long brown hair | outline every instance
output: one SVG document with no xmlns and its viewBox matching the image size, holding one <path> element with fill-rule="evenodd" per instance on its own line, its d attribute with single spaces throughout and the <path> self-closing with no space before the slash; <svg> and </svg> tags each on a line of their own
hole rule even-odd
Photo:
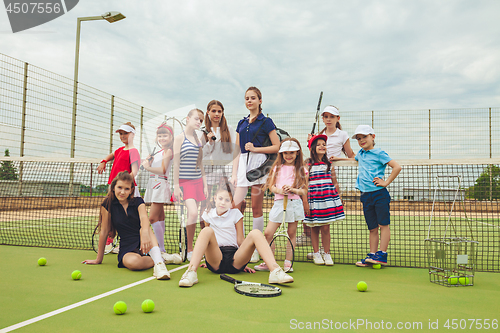
<svg viewBox="0 0 500 333">
<path fill-rule="evenodd" d="M 231 200 L 231 202 L 233 202 L 234 194 L 234 190 L 231 184 L 228 180 L 227 177 L 221 177 L 219 185 L 216 190 L 214 194 L 214 197 L 218 193 L 222 191 L 227 191 Z M 206 212 L 209 212 L 211 209 L 216 207 L 213 196 L 209 201 L 207 205 Z"/>
<path fill-rule="evenodd" d="M 248 88 L 245 93 L 249 91 L 254 91 L 257 95 L 260 101 L 261 99 L 262 101 L 262 94 L 260 90 L 256 87 L 252 86 Z M 259 104 L 259 113 L 263 112 L 262 111 L 262 104 Z"/>
<path fill-rule="evenodd" d="M 281 143 L 281 145 L 287 141 L 292 141 L 298 144 L 299 148 L 300 148 L 294 162 L 295 172 L 295 179 L 291 187 L 301 189 L 299 188 L 307 187 L 307 180 L 305 172 L 303 156 L 302 149 L 300 143 L 297 139 L 293 138 L 285 138 Z M 280 171 L 281 167 L 285 162 L 283 156 L 283 152 L 278 153 L 277 157 L 271 168 L 266 182 L 264 186 L 264 190 L 268 189 L 272 186 L 276 184 L 276 180 L 277 176 Z"/>
<path fill-rule="evenodd" d="M 224 113 L 224 108 L 221 102 L 217 100 L 213 100 L 208 103 L 207 108 L 207 112 L 205 116 L 205 128 L 209 131 L 211 130 L 212 126 L 211 120 L 209 114 L 211 107 L 215 105 L 220 106 L 222 110 L 222 116 L 220 120 L 219 125 L 221 136 L 221 141 L 222 149 L 224 153 L 232 153 L 233 149 L 232 150 L 231 138 L 226 119 Z M 204 133 L 205 141 L 207 142 L 209 141 L 208 137 L 206 133 Z"/>
<path fill-rule="evenodd" d="M 197 159 L 196 168 L 201 168 L 202 164 L 203 153 L 202 152 L 202 146 L 199 140 L 195 130 L 194 129 L 192 134 L 195 140 L 198 147 L 198 155 Z M 204 114 L 205 113 L 201 110 L 196 108 L 191 110 L 190 110 L 188 114 L 188 117 L 191 117 L 194 112 L 200 112 L 203 116 Z"/>
<path fill-rule="evenodd" d="M 132 175 L 127 171 L 121 171 L 117 175 L 112 181 L 109 187 L 107 195 L 103 201 L 103 205 L 108 212 L 108 224 L 110 228 L 109 236 L 113 238 L 116 234 L 116 231 L 111 221 L 111 210 L 110 212 L 112 202 L 116 199 L 115 190 L 116 183 L 119 181 L 128 182 L 131 184 L 131 192 L 127 200 L 130 201 L 134 196 L 135 188 L 134 179 Z M 100 230 L 102 223 L 102 215 L 100 212 L 98 226 L 99 226 L 98 230 Z"/>
</svg>

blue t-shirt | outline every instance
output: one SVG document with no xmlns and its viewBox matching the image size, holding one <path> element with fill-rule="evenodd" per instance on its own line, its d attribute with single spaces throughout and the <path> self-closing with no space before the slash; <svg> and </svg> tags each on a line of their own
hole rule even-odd
<svg viewBox="0 0 500 333">
<path fill-rule="evenodd" d="M 240 149 L 242 154 L 248 152 L 244 147 L 247 142 L 252 142 L 255 147 L 262 147 L 263 143 L 268 136 L 271 131 L 276 129 L 275 125 L 271 118 L 267 117 L 265 117 L 261 112 L 253 123 L 249 123 L 250 115 L 240 120 L 237 126 L 236 132 L 239 133 L 239 141 Z M 253 141 L 252 140 L 260 127 L 260 131 Z M 261 128 L 262 122 L 265 122 L 263 126 Z"/>
<path fill-rule="evenodd" d="M 358 174 L 355 187 L 362 192 L 371 192 L 379 190 L 385 187 L 377 186 L 373 183 L 374 178 L 377 177 L 383 179 L 387 163 L 392 160 L 385 151 L 378 148 L 367 151 L 363 149 L 360 149 L 354 159 L 358 162 Z"/>
</svg>

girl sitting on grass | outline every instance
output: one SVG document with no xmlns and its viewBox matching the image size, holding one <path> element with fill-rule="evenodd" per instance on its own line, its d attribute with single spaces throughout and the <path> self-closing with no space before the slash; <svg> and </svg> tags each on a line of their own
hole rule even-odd
<svg viewBox="0 0 500 333">
<path fill-rule="evenodd" d="M 143 199 L 140 197 L 134 197 L 135 186 L 133 176 L 126 171 L 119 173 L 113 180 L 110 185 L 109 191 L 101 206 L 99 219 L 100 231 L 97 259 L 93 260 L 85 260 L 81 263 L 88 264 L 101 264 L 103 259 L 106 240 L 109 233 L 115 234 L 116 231 L 120 237 L 120 249 L 118 255 L 118 267 L 123 268 L 125 267 L 131 270 L 142 270 L 154 267 L 154 276 L 159 280 L 166 280 L 170 279 L 170 275 L 164 263 L 158 244 L 157 240 L 151 228 Z"/>
</svg>

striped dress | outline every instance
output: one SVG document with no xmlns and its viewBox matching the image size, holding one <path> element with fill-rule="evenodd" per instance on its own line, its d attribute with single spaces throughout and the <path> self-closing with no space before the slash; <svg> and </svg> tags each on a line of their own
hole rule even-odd
<svg viewBox="0 0 500 333">
<path fill-rule="evenodd" d="M 305 224 L 312 227 L 328 224 L 345 218 L 343 207 L 338 192 L 332 182 L 331 173 L 326 171 L 327 167 L 325 163 L 322 162 L 318 163 L 314 163 L 311 168 L 309 177 L 308 200 L 310 211 L 310 215 L 306 215 L 304 221 Z"/>
<path fill-rule="evenodd" d="M 181 147 L 180 154 L 179 179 L 198 179 L 202 177 L 201 169 L 196 166 L 197 162 L 198 154 L 200 150 L 200 147 L 194 144 L 185 137 Z"/>
</svg>

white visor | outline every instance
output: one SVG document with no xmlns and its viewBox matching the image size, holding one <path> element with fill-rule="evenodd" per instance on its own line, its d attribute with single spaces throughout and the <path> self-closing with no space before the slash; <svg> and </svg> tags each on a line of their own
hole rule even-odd
<svg viewBox="0 0 500 333">
<path fill-rule="evenodd" d="M 329 113 L 336 116 L 340 116 L 339 110 L 335 107 L 330 105 L 330 106 L 325 107 L 325 108 L 322 113 L 322 116 L 325 113 Z"/>
<path fill-rule="evenodd" d="M 300 149 L 298 145 L 295 141 L 290 140 L 282 143 L 280 148 L 279 153 L 285 152 L 288 151 L 299 151 Z"/>
<path fill-rule="evenodd" d="M 134 130 L 131 126 L 125 124 L 121 125 L 119 129 L 115 131 L 118 132 L 121 130 L 127 132 L 131 132 L 135 134 L 136 133 L 135 128 Z"/>
</svg>

